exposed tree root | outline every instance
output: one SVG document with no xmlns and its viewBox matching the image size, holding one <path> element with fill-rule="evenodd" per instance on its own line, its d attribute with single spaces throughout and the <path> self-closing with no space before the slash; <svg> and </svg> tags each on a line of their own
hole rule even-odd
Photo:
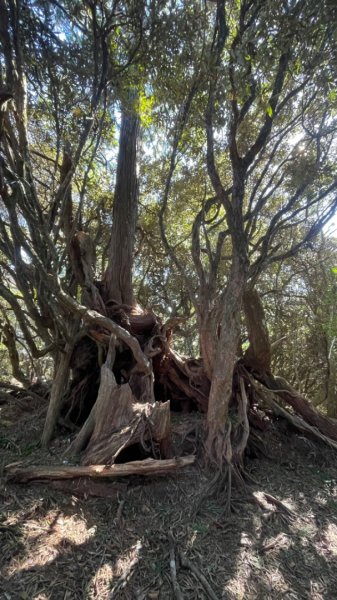
<svg viewBox="0 0 337 600">
<path fill-rule="evenodd" d="M 58 293 L 64 305 L 86 323 L 85 334 L 74 347 L 71 357 L 63 360 L 73 371 L 73 379 L 64 412 L 65 418 L 83 424 L 68 452 L 79 456 L 82 465 L 103 464 L 112 465 L 117 461 L 125 459 L 125 450 L 130 447 L 141 447 L 147 456 L 169 458 L 174 455 L 171 436 L 170 410 L 207 412 L 211 386 L 201 359 L 187 359 L 179 356 L 171 347 L 172 330 L 153 314 L 138 307 L 118 304 L 110 300 L 103 306 L 98 287 L 90 280 L 87 302 L 89 308 L 78 304 L 62 291 Z M 218 469 L 218 474 L 206 491 L 206 496 L 215 495 L 224 497 L 224 511 L 228 514 L 231 510 L 231 488 L 234 480 L 242 484 L 244 480 L 244 458 L 247 451 L 266 455 L 262 437 L 256 431 L 264 432 L 270 421 L 264 410 L 266 404 L 273 414 L 285 418 L 304 433 L 309 434 L 337 449 L 337 425 L 316 411 L 309 402 L 294 390 L 283 380 L 273 377 L 268 370 L 262 374 L 254 370 L 251 351 L 250 361 L 245 367 L 243 361 L 238 361 L 234 370 L 232 392 L 226 407 L 227 420 L 222 430 L 209 417 L 207 438 L 204 448 L 207 462 Z M 55 383 L 50 408 L 54 414 L 59 410 L 62 388 L 61 374 Z M 279 405 L 277 398 L 285 400 L 299 416 L 291 414 Z M 47 422 L 44 441 L 50 439 L 52 424 Z M 270 358 L 261 346 L 259 357 L 264 356 L 266 366 Z M 260 336 L 254 337 L 256 347 Z M 196 444 L 192 451 L 199 451 Z M 230 379 L 226 386 L 230 390 Z"/>
<path fill-rule="evenodd" d="M 296 429 L 304 433 L 308 434 L 331 447 L 337 450 L 337 444 L 334 438 L 331 438 L 323 433 L 315 426 L 313 426 L 308 423 L 300 416 L 292 414 L 279 404 L 280 395 L 283 394 L 283 390 L 277 390 L 277 393 L 276 393 L 255 380 L 252 376 L 248 375 L 251 384 L 262 403 L 270 408 L 275 416 L 284 418 Z M 310 412 L 311 420 L 321 423 L 321 415 L 319 415 L 310 407 Z M 328 421 L 329 425 L 334 425 L 322 415 L 324 425 Z M 306 408 L 309 401 L 295 393 L 294 394 L 305 401 Z M 315 417 L 313 417 L 312 412 L 315 412 Z M 295 404 L 298 409 L 297 400 Z M 331 432 L 331 428 L 329 426 L 329 432 Z M 279 379 L 285 384 L 284 380 Z M 302 406 L 301 401 L 299 406 Z"/>
<path fill-rule="evenodd" d="M 283 378 L 279 377 L 266 376 L 262 380 L 265 386 L 277 395 L 294 409 L 294 411 L 298 414 L 310 425 L 317 428 L 320 433 L 329 438 L 337 442 L 337 425 L 314 408 L 306 398 L 301 395 L 293 388 Z"/>
<path fill-rule="evenodd" d="M 277 498 L 266 492 L 261 492 L 259 493 L 253 493 L 251 499 L 255 503 L 261 508 L 265 511 L 268 510 L 268 504 L 274 506 L 275 509 L 286 517 L 291 520 L 297 520 L 301 518 L 298 514 L 293 511 L 283 502 Z"/>
<path fill-rule="evenodd" d="M 191 512 L 193 516 L 197 515 L 203 508 L 207 499 L 214 498 L 221 502 L 223 509 L 223 514 L 227 517 L 236 510 L 232 500 L 233 485 L 235 484 L 241 487 L 245 487 L 244 473 L 241 467 L 232 463 L 227 463 L 221 470 L 217 469 L 212 479 L 206 483 L 203 489 L 193 505 Z"/>
</svg>

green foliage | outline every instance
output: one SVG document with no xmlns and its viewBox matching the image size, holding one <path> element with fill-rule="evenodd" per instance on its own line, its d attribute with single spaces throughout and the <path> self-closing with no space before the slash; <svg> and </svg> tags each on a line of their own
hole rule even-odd
<svg viewBox="0 0 337 600">
<path fill-rule="evenodd" d="M 17 248 L 29 247 L 43 262 L 44 267 L 80 301 L 82 291 L 73 287 L 65 213 L 70 204 L 72 233 L 77 230 L 89 232 L 96 246 L 96 280 L 102 280 L 107 263 L 117 162 L 121 103 L 132 97 L 141 118 L 141 139 L 139 145 L 139 211 L 135 258 L 135 285 L 140 303 L 154 308 L 164 319 L 178 315 L 186 319 L 178 333 L 181 351 L 198 353 L 197 318 L 202 294 L 208 295 L 210 307 L 219 302 L 231 272 L 234 241 L 240 237 L 250 269 L 249 274 L 270 297 L 268 312 L 273 337 L 290 331 L 286 321 L 290 315 L 297 338 L 288 342 L 291 356 L 299 371 L 298 347 L 307 347 L 310 369 L 314 363 L 314 334 L 328 342 L 337 332 L 331 313 L 336 308 L 335 283 L 336 268 L 325 257 L 322 273 L 310 261 L 308 246 L 334 205 L 336 170 L 336 41 L 328 32 L 336 11 L 329 1 L 300 3 L 274 2 L 248 3 L 236 0 L 226 3 L 226 31 L 220 56 L 216 56 L 219 28 L 216 4 L 195 2 L 90 2 L 27 0 L 19 24 L 24 69 L 28 82 L 28 136 L 29 160 L 20 173 L 20 158 L 27 151 L 19 136 L 10 113 L 13 129 L 1 148 L 7 159 L 7 183 L 13 204 L 1 208 L 2 258 L 0 280 L 12 293 L 12 304 L 4 303 L 3 310 L 10 313 L 22 348 L 26 337 L 14 314 L 15 300 L 38 349 L 64 340 L 63 311 L 55 308 L 54 299 L 32 258 L 25 264 Z M 60 193 L 60 171 L 66 148 L 74 164 L 70 197 Z M 308 259 L 308 277 L 294 275 L 296 263 L 283 263 L 283 254 L 290 258 L 301 248 Z M 210 176 L 212 156 L 222 189 L 227 191 L 229 205 L 239 207 L 234 219 Z M 241 165 L 242 198 L 233 193 L 235 160 Z M 281 371 L 299 377 L 282 351 L 278 360 Z M 165 200 L 164 222 L 167 246 L 163 242 L 158 220 Z M 304 301 L 290 305 L 285 293 L 305 296 Z M 247 171 L 242 166 L 252 147 L 255 153 Z M 20 188 L 33 190 L 30 198 L 19 193 Z M 211 287 L 211 271 L 216 262 L 216 273 Z M 278 307 L 279 286 L 285 294 Z M 218 198 L 206 209 L 207 201 L 218 194 Z M 206 120 L 211 105 L 211 126 Z M 198 235 L 195 225 L 200 214 Z M 239 229 L 230 231 L 234 221 Z M 213 148 L 206 147 L 212 137 Z M 28 358 L 20 348 L 22 360 Z"/>
</svg>

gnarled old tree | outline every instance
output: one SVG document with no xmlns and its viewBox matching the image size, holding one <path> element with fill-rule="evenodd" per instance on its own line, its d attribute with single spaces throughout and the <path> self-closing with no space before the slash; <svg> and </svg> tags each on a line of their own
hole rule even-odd
<svg viewBox="0 0 337 600">
<path fill-rule="evenodd" d="M 337 441 L 337 428 L 292 389 L 272 376 L 268 332 L 256 286 L 266 266 L 297 254 L 322 228 L 337 208 L 334 156 L 336 127 L 335 107 L 336 8 L 327 0 L 317 6 L 313 0 L 279 3 L 255 0 L 180 3 L 175 6 L 168 2 L 84 2 L 82 6 L 56 1 L 0 0 L 1 84 L 1 137 L 0 290 L 4 301 L 15 315 L 19 332 L 34 360 L 50 352 L 54 360 L 55 372 L 42 441 L 48 446 L 61 413 L 65 426 L 81 425 L 70 450 L 81 454 L 83 464 L 113 464 L 128 446 L 149 441 L 152 453 L 169 458 L 173 451 L 170 438 L 170 402 L 181 407 L 187 403 L 207 414 L 206 457 L 213 462 L 241 466 L 249 435 L 249 420 L 256 422 L 253 399 L 270 387 L 328 439 Z M 148 138 L 158 140 L 148 153 L 155 169 L 167 172 L 167 177 L 158 177 L 153 193 L 163 245 L 189 296 L 197 316 L 200 339 L 201 359 L 183 359 L 171 348 L 172 322 L 163 323 L 150 311 L 137 306 L 132 274 L 138 207 L 137 146 L 146 97 L 150 96 L 153 106 Z M 171 226 L 181 193 L 189 202 L 184 230 Z M 240 356 L 240 326 L 244 311 L 250 345 L 245 355 Z M 116 170 L 112 169 L 116 117 L 120 116 Z"/>
<path fill-rule="evenodd" d="M 266 266 L 296 254 L 319 232 L 335 211 L 337 202 L 333 152 L 336 129 L 334 110 L 336 97 L 331 87 L 336 80 L 333 59 L 336 53 L 336 29 L 331 25 L 335 10 L 329 2 L 318 8 L 311 2 L 286 3 L 276 7 L 273 3 L 242 2 L 239 7 L 229 2 L 217 1 L 214 34 L 208 50 L 209 79 L 203 78 L 203 90 L 207 89 L 207 102 L 204 108 L 207 152 L 205 158 L 208 174 L 215 196 L 205 198 L 192 226 L 192 255 L 198 279 L 197 287 L 189 278 L 186 282 L 199 319 L 202 355 L 206 372 L 211 382 L 207 419 L 208 433 L 206 448 L 209 457 L 221 463 L 223 459 L 240 464 L 247 439 L 247 396 L 237 367 L 241 312 L 245 311 L 250 347 L 240 363 L 269 387 L 282 393 L 293 408 L 328 435 L 336 439 L 335 427 L 322 416 L 317 418 L 307 402 L 293 391 L 285 392 L 286 383 L 279 385 L 270 372 L 271 353 L 263 310 L 255 285 Z M 164 224 L 170 187 L 174 195 L 173 174 L 191 108 L 188 99 L 178 121 L 166 189 L 160 216 L 163 241 L 176 267 L 184 274 L 184 265 L 171 244 Z M 305 34 L 299 23 L 306 23 Z"/>
</svg>

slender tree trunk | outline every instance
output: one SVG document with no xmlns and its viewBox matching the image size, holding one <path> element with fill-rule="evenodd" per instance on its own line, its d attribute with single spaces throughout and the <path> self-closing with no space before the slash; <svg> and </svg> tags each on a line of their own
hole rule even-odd
<svg viewBox="0 0 337 600">
<path fill-rule="evenodd" d="M 75 338 L 79 323 L 77 318 L 71 329 L 71 341 L 67 342 L 63 351 L 60 356 L 59 364 L 57 366 L 55 377 L 53 381 L 47 413 L 41 440 L 42 447 L 48 447 L 52 439 L 54 432 L 62 407 L 64 394 L 69 378 L 71 357 L 74 345 Z"/>
<path fill-rule="evenodd" d="M 27 377 L 20 367 L 20 359 L 16 344 L 16 337 L 15 330 L 9 323 L 5 323 L 3 327 L 2 332 L 4 337 L 3 341 L 7 349 L 12 369 L 12 373 L 13 377 L 23 384 L 27 388 L 31 383 L 30 379 Z"/>
<path fill-rule="evenodd" d="M 135 97 L 122 107 L 122 113 L 117 170 L 117 174 L 113 212 L 112 234 L 108 260 L 108 266 L 105 276 L 105 300 L 114 300 L 119 303 L 134 305 L 132 282 L 133 257 L 134 249 L 137 215 L 138 184 L 137 179 L 137 142 L 139 131 L 139 117 L 137 111 Z"/>
<path fill-rule="evenodd" d="M 333 350 L 329 352 L 328 363 L 328 377 L 327 388 L 328 386 L 326 403 L 327 407 L 327 416 L 331 418 L 337 418 L 337 395 L 336 391 L 337 385 L 337 372 L 335 358 Z"/>
</svg>

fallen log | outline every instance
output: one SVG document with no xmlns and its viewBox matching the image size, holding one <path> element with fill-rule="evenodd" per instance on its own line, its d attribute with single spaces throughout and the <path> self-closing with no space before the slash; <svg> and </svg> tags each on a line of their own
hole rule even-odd
<svg viewBox="0 0 337 600">
<path fill-rule="evenodd" d="M 8 481 L 19 483 L 23 483 L 36 480 L 55 480 L 72 479 L 81 477 L 100 478 L 107 478 L 111 479 L 133 475 L 143 476 L 160 475 L 165 475 L 191 465 L 195 462 L 195 456 L 191 455 L 190 456 L 178 457 L 172 459 L 160 460 L 149 459 L 121 464 L 115 464 L 110 466 L 102 465 L 78 466 L 21 466 L 16 463 L 5 466 L 5 471 Z"/>
</svg>

